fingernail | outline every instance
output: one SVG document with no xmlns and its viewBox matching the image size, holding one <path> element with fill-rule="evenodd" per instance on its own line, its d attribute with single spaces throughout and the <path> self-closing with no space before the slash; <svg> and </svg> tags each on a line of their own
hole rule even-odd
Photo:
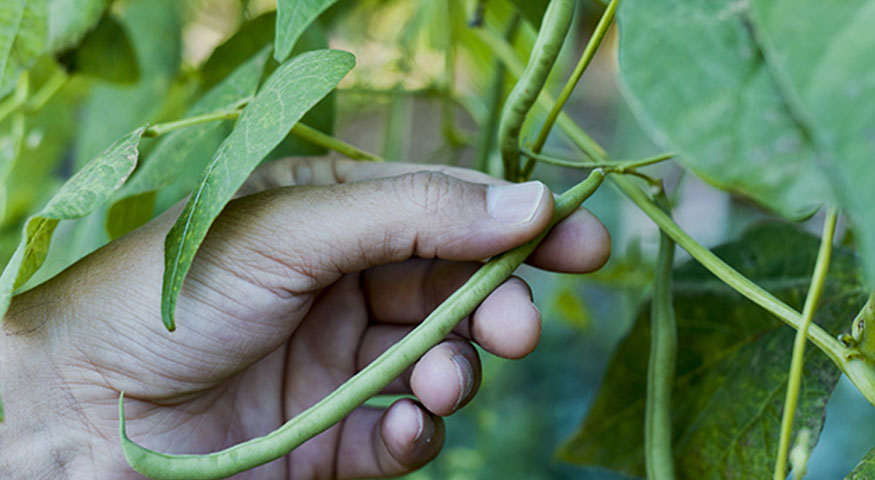
<svg viewBox="0 0 875 480">
<path fill-rule="evenodd" d="M 425 414 L 422 412 L 418 412 L 419 426 L 418 432 L 413 442 L 420 445 L 428 444 L 433 440 L 436 431 L 434 423 L 429 419 L 424 418 Z"/>
<path fill-rule="evenodd" d="M 525 223 L 531 221 L 535 214 L 547 189 L 541 182 L 532 181 L 520 184 L 502 185 L 489 186 L 487 192 L 487 208 L 490 215 L 498 222 L 508 224 Z"/>
<path fill-rule="evenodd" d="M 453 354 L 452 359 L 456 366 L 456 371 L 460 387 L 459 395 L 454 405 L 453 410 L 456 410 L 461 404 L 470 394 L 473 387 L 474 379 L 474 373 L 470 363 L 463 355 L 457 354 Z"/>
</svg>

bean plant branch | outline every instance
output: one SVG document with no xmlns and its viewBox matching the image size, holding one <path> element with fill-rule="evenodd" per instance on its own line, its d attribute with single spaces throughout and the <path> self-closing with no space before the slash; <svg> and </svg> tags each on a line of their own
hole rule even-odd
<svg viewBox="0 0 875 480">
<path fill-rule="evenodd" d="M 375 162 L 383 162 L 382 158 L 358 148 L 341 140 L 317 130 L 305 124 L 299 122 L 292 129 L 290 133 L 317 146 L 332 150 L 354 159 Z M 242 109 L 252 98 L 245 98 L 238 102 L 229 110 L 224 110 L 153 125 L 147 128 L 143 136 L 148 137 L 156 137 L 170 132 L 174 130 L 204 123 L 237 118 L 242 113 Z"/>
<path fill-rule="evenodd" d="M 540 153 L 552 128 L 569 97 L 585 71 L 590 64 L 600 46 L 614 19 L 619 0 L 611 0 L 602 15 L 592 35 L 586 45 L 574 70 L 564 86 L 548 114 L 531 149 L 535 153 Z M 534 167 L 534 159 L 530 156 L 523 169 L 523 178 L 528 179 Z"/>
<path fill-rule="evenodd" d="M 514 181 L 520 180 L 520 159 L 519 150 L 520 142 L 519 135 L 527 115 L 537 99 L 556 60 L 570 26 L 575 4 L 574 0 L 551 0 L 544 14 L 538 34 L 527 63 L 503 106 L 498 132 L 498 144 L 502 157 L 505 178 Z M 500 43 L 507 43 L 503 38 Z"/>
<path fill-rule="evenodd" d="M 281 457 L 304 442 L 338 422 L 365 401 L 378 393 L 432 347 L 441 341 L 462 319 L 466 317 L 496 288 L 503 283 L 534 250 L 554 225 L 573 211 L 598 188 L 605 176 L 603 170 L 595 169 L 587 178 L 558 197 L 549 226 L 534 239 L 487 262 L 464 284 L 442 303 L 416 328 L 330 394 L 268 435 L 250 440 L 219 452 L 203 455 L 172 455 L 155 452 L 133 443 L 126 435 L 123 392 L 119 399 L 120 435 L 125 458 L 134 470 L 155 480 L 208 479 L 223 478 L 255 467 Z"/>
<path fill-rule="evenodd" d="M 731 267 L 709 250 L 697 242 L 661 210 L 637 187 L 629 179 L 617 174 L 611 174 L 610 179 L 622 192 L 659 226 L 661 230 L 670 236 L 696 260 L 726 284 L 795 329 L 801 328 L 803 321 L 800 313 Z M 855 356 L 854 351 L 815 324 L 810 326 L 807 337 L 841 369 L 869 402 L 875 405 L 875 371 L 871 364 Z"/>
<path fill-rule="evenodd" d="M 807 333 L 812 322 L 815 310 L 821 296 L 826 280 L 832 253 L 832 245 L 838 213 L 836 207 L 830 207 L 826 216 L 816 263 L 803 309 L 801 326 L 796 331 L 780 432 L 779 444 L 773 479 L 782 480 L 786 479 L 786 466 L 791 438 L 792 427 L 797 405 L 802 376 Z"/>
<path fill-rule="evenodd" d="M 598 162 L 586 160 L 580 161 L 561 158 L 540 153 L 536 153 L 530 149 L 522 148 L 521 154 L 536 161 L 551 165 L 569 168 L 589 169 L 596 168 L 604 168 L 616 173 L 628 173 L 635 169 L 669 160 L 676 156 L 674 153 L 666 153 L 638 160 L 626 161 L 616 161 Z"/>
<path fill-rule="evenodd" d="M 480 40 L 487 44 L 499 61 L 503 62 L 508 72 L 514 77 L 518 78 L 524 73 L 524 65 L 517 55 L 512 45 L 492 28 L 485 27 L 474 30 Z M 603 148 L 582 129 L 564 112 L 560 112 L 555 123 L 563 132 L 587 157 L 596 162 L 607 162 L 607 155 Z M 537 99 L 538 105 L 548 111 L 552 109 L 556 101 L 549 94 L 542 90 Z"/>
<path fill-rule="evenodd" d="M 649 200 L 631 181 L 620 174 L 610 174 L 611 181 L 664 231 L 668 234 L 695 259 L 729 286 L 767 310 L 792 327 L 798 328 L 801 323 L 801 314 L 732 268 L 691 237 L 654 205 Z M 846 347 L 815 324 L 808 332 L 809 339 L 831 359 L 848 377 L 869 402 L 875 405 L 875 371 L 873 363 L 860 356 L 857 350 Z M 562 112 L 557 119 L 556 124 L 573 144 L 595 163 L 611 163 L 605 150 L 567 115 Z M 522 72 L 522 64 L 510 44 L 493 30 L 485 28 L 476 30 L 481 39 L 490 46 L 512 75 L 519 76 Z M 549 110 L 555 101 L 542 91 L 537 100 Z M 875 347 L 875 327 L 871 333 Z"/>
<path fill-rule="evenodd" d="M 653 291 L 651 307 L 651 334 L 647 383 L 645 418 L 645 459 L 647 478 L 651 480 L 674 480 L 674 469 L 672 451 L 671 418 L 671 396 L 675 373 L 677 342 L 677 332 L 672 300 L 672 272 L 675 243 L 667 234 L 661 232 L 653 285 Z M 660 189 L 657 195 L 657 204 L 669 215 L 669 203 L 664 191 Z"/>
</svg>

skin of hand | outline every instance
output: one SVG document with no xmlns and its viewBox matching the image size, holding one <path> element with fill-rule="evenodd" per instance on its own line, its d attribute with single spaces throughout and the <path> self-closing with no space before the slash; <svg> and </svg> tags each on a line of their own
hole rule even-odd
<svg viewBox="0 0 875 480">
<path fill-rule="evenodd" d="M 165 331 L 159 314 L 164 238 L 182 205 L 89 255 L 47 283 L 15 297 L 0 334 L 0 380 L 7 418 L 0 428 L 0 478 L 140 478 L 123 460 L 118 437 L 117 398 L 125 390 L 129 437 L 148 448 L 171 453 L 207 453 L 268 433 L 330 392 L 409 331 L 475 270 L 479 261 L 530 240 L 549 223 L 554 200 L 546 186 L 536 181 L 514 186 L 468 169 L 398 164 L 363 164 L 345 160 L 290 159 L 270 164 L 256 174 L 219 216 L 198 253 L 178 299 L 176 332 Z M 540 333 L 540 315 L 524 282 L 513 276 L 486 299 L 446 340 L 429 351 L 383 393 L 412 393 L 419 400 L 401 399 L 387 409 L 360 407 L 341 422 L 280 459 L 235 478 L 352 478 L 394 476 L 414 470 L 438 455 L 445 434 L 441 417 L 452 413 L 472 399 L 480 381 L 480 365 L 473 341 L 494 355 L 520 359 L 536 347 Z M 610 237 L 600 221 L 581 208 L 556 227 L 528 261 L 537 267 L 564 272 L 589 272 L 605 264 L 610 252 Z"/>
</svg>

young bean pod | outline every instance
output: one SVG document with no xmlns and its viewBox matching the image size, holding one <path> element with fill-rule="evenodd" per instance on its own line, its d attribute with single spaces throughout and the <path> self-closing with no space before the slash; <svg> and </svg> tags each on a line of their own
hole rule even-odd
<svg viewBox="0 0 875 480">
<path fill-rule="evenodd" d="M 519 265 L 525 261 L 556 223 L 571 213 L 598 188 L 604 178 L 604 171 L 596 168 L 587 178 L 564 193 L 556 200 L 553 217 L 548 227 L 534 239 L 487 262 L 463 285 L 442 303 L 415 329 L 329 395 L 266 436 L 255 438 L 216 453 L 201 455 L 170 455 L 153 451 L 136 444 L 126 436 L 123 392 L 119 399 L 119 428 L 123 453 L 130 466 L 136 471 L 155 480 L 215 479 L 224 478 L 282 457 L 301 444 L 335 424 L 368 399 L 375 395 L 430 349 L 441 341 L 461 320 L 469 315 L 490 293 L 507 279 Z"/>
<path fill-rule="evenodd" d="M 499 129 L 499 142 L 506 178 L 513 181 L 518 180 L 520 167 L 519 136 L 525 118 L 543 87 L 561 48 L 571 23 L 574 7 L 574 0 L 551 0 L 542 20 L 541 27 L 525 70 L 509 95 L 503 109 Z"/>
<path fill-rule="evenodd" d="M 660 232 L 659 248 L 653 286 L 651 313 L 651 336 L 647 384 L 647 395 L 645 415 L 645 458 L 647 477 L 652 480 L 671 480 L 675 478 L 673 469 L 670 399 L 675 374 L 677 341 L 676 324 L 672 301 L 671 282 L 675 243 L 666 233 Z M 664 192 L 660 191 L 656 198 L 657 202 L 666 214 L 670 214 L 668 202 Z"/>
</svg>

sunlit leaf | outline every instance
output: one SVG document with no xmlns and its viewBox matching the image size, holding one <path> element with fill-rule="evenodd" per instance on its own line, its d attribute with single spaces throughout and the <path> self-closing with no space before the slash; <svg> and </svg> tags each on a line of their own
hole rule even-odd
<svg viewBox="0 0 875 480">
<path fill-rule="evenodd" d="M 0 5 L 0 98 L 13 89 L 21 72 L 30 67 L 46 48 L 48 34 L 47 5 L 46 0 L 4 0 Z"/>
<path fill-rule="evenodd" d="M 679 348 L 672 404 L 674 455 L 678 478 L 715 479 L 770 478 L 774 466 L 794 331 L 728 287 L 694 261 L 676 270 L 674 289 Z M 598 394 L 580 430 L 561 448 L 561 458 L 575 463 L 597 465 L 633 475 L 644 476 L 643 429 L 649 338 L 649 315 L 646 307 L 615 353 Z M 766 225 L 747 232 L 739 240 L 715 249 L 715 253 L 748 277 L 798 309 L 802 305 L 816 256 L 819 240 L 789 225 Z M 841 249 L 834 253 L 827 285 L 814 320 L 833 334 L 846 327 L 865 300 L 853 254 Z M 806 427 L 818 436 L 823 424 L 825 407 L 839 376 L 839 370 L 816 347 L 808 346 L 795 427 Z"/>
<path fill-rule="evenodd" d="M 278 0 L 274 49 L 274 58 L 279 62 L 283 62 L 291 53 L 300 36 L 320 14 L 337 1 L 335 0 Z"/>
<path fill-rule="evenodd" d="M 875 95 L 875 65 L 872 61 L 872 53 L 875 49 L 875 1 L 820 2 L 812 0 L 756 0 L 749 3 L 756 30 L 766 56 L 783 85 L 787 103 L 792 105 L 818 147 L 825 176 L 831 183 L 836 196 L 855 227 L 856 242 L 868 274 L 870 286 L 875 286 L 875 217 L 872 213 L 875 195 L 871 180 L 875 156 L 875 111 L 870 104 Z"/>
<path fill-rule="evenodd" d="M 118 189 L 133 171 L 137 163 L 138 151 L 137 147 L 145 128 L 140 128 L 119 139 L 67 181 L 42 210 L 27 221 L 23 238 L 10 261 L 0 277 L 0 312 L 6 312 L 14 289 L 24 284 L 42 265 L 47 254 L 52 234 L 60 220 L 82 218 L 107 202 L 114 191 Z"/>
<path fill-rule="evenodd" d="M 829 188 L 817 167 L 816 152 L 804 127 L 788 107 L 782 92 L 749 27 L 748 2 L 732 1 L 692 2 L 681 0 L 630 0 L 621 2 L 618 14 L 620 33 L 619 53 L 620 67 L 630 102 L 641 122 L 659 144 L 681 154 L 678 161 L 698 175 L 718 187 L 745 195 L 789 218 L 803 217 L 830 198 Z"/>
<path fill-rule="evenodd" d="M 867 480 L 875 478 L 875 448 L 871 448 L 859 463 L 843 480 Z"/>
<path fill-rule="evenodd" d="M 329 93 L 354 65 L 354 57 L 346 52 L 335 50 L 318 50 L 297 56 L 279 67 L 244 110 L 234 130 L 219 148 L 165 241 L 165 269 L 162 293 L 162 317 L 166 327 L 172 330 L 175 326 L 173 319 L 177 296 L 196 252 L 213 221 L 261 160 L 282 141 L 289 131 L 310 108 Z"/>
<path fill-rule="evenodd" d="M 107 219 L 107 230 L 112 238 L 123 234 L 149 220 L 152 216 L 156 190 L 172 184 L 179 185 L 182 191 L 192 188 L 221 141 L 227 134 L 227 122 L 210 122 L 171 132 L 162 139 L 130 181 L 116 193 L 117 200 L 110 209 Z M 187 117 L 230 109 L 241 100 L 254 94 L 269 53 L 268 49 L 264 48 L 196 102 L 186 114 Z"/>
</svg>

